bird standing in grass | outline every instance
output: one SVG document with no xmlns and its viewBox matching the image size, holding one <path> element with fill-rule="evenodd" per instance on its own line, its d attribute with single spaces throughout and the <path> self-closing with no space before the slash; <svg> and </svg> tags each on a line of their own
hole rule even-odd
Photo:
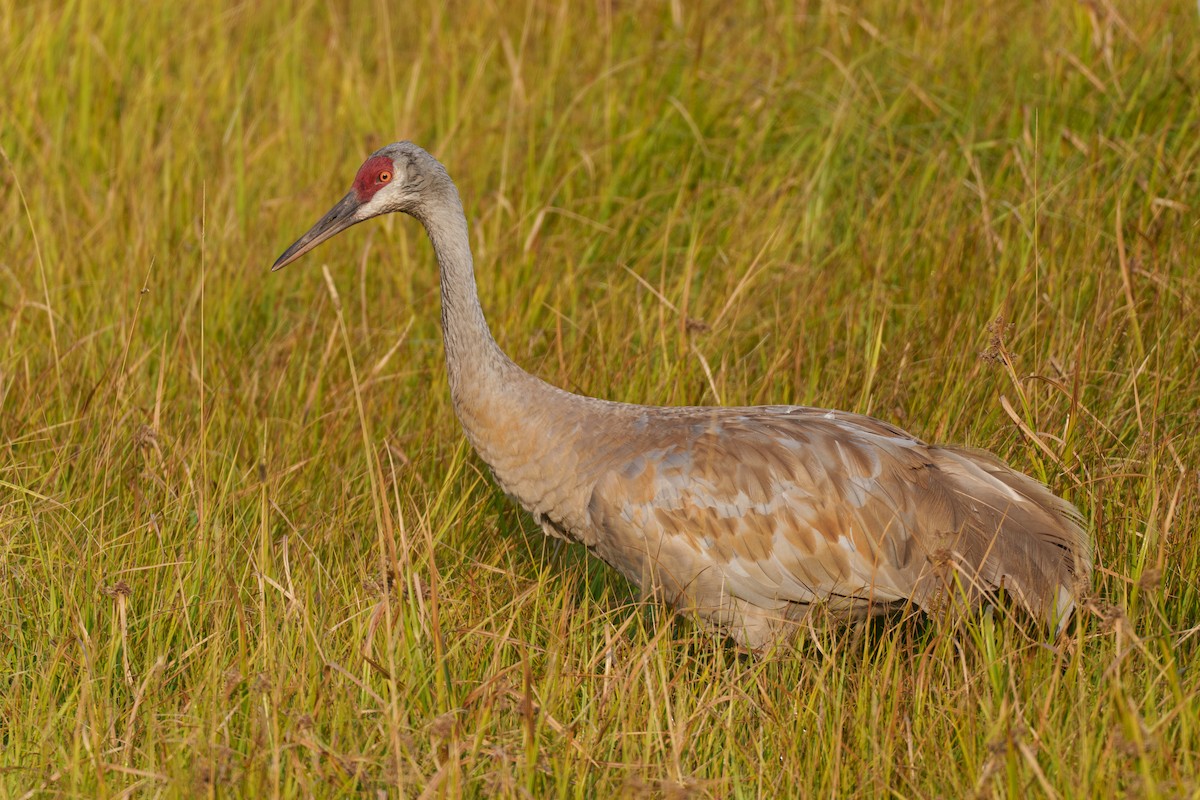
<svg viewBox="0 0 1200 800">
<path fill-rule="evenodd" d="M 1091 572 L 1091 544 L 1072 505 L 987 452 L 924 443 L 892 425 L 866 416 L 806 407 L 657 407 L 613 402 L 567 393 L 529 374 L 509 359 L 494 341 L 478 299 L 465 215 L 455 186 L 440 162 L 413 143 L 399 142 L 378 150 L 359 169 L 350 192 L 275 262 L 277 271 L 353 224 L 390 212 L 405 212 L 424 224 L 440 266 L 443 335 L 453 404 L 468 438 L 504 490 L 536 519 L 547 534 L 582 544 L 644 591 L 696 616 L 708 628 L 755 650 L 789 636 L 816 606 L 843 618 L 860 618 L 906 604 L 932 611 L 977 604 L 1002 589 L 1056 632 L 1067 622 Z"/>
</svg>

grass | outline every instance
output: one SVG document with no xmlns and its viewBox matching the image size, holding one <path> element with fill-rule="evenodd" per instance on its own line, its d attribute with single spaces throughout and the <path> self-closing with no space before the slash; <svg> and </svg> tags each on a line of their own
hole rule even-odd
<svg viewBox="0 0 1200 800">
<path fill-rule="evenodd" d="M 1200 105 L 1195 3 L 862 2 L 666 3 L 98 3 L 0 0 L 0 678 L 0 797 L 459 795 L 730 797 L 1196 796 L 1200 791 L 1200 269 Z M 341 196 L 364 155 L 399 137 L 425 144 L 457 178 L 470 217 L 481 293 L 498 340 L 520 364 L 562 387 L 613 399 L 664 404 L 795 402 L 875 414 L 929 439 L 989 447 L 1079 505 L 1097 542 L 1095 590 L 1070 637 L 1050 645 L 997 613 L 950 632 L 917 619 L 858 632 L 819 625 L 795 648 L 754 660 L 638 599 L 631 587 L 577 548 L 554 545 L 496 490 L 453 417 L 441 355 L 435 262 L 418 224 L 401 217 L 356 228 L 287 272 L 268 274 L 272 259 Z"/>
</svg>

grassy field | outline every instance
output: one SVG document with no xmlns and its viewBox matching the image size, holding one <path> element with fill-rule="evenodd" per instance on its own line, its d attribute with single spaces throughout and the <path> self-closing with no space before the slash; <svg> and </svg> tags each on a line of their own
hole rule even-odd
<svg viewBox="0 0 1200 800">
<path fill-rule="evenodd" d="M 0 0 L 0 797 L 252 796 L 1067 797 L 1200 795 L 1200 77 L 1200 21 L 1195 3 L 892 0 L 724 2 L 183 3 Z M 342 195 L 366 153 L 403 137 L 427 146 L 457 179 L 470 218 L 480 289 L 497 340 L 522 366 L 567 389 L 614 399 L 661 404 L 805 403 L 874 414 L 927 439 L 989 447 L 1079 505 L 1097 542 L 1094 591 L 1071 634 L 1053 644 L 999 612 L 949 632 L 918 617 L 857 631 L 819 624 L 795 647 L 754 659 L 639 600 L 629 585 L 578 548 L 553 544 L 499 492 L 464 440 L 450 405 L 440 340 L 436 264 L 419 225 L 399 216 L 357 228 L 285 272 L 269 274 L 271 261 Z"/>
</svg>

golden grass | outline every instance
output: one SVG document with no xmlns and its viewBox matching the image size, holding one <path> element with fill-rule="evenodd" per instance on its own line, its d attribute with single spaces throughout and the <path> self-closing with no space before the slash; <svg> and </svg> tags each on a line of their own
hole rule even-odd
<svg viewBox="0 0 1200 800">
<path fill-rule="evenodd" d="M 1194 4 L 888 1 L 723 3 L 102 3 L 0 0 L 0 734 L 0 796 L 616 796 L 1193 796 L 1200 792 L 1200 591 L 1200 280 L 1197 262 L 1200 24 Z M 342 194 L 363 155 L 399 137 L 421 142 L 451 169 L 471 217 L 479 283 L 496 337 L 518 362 L 561 387 L 614 399 L 665 404 L 796 402 L 875 414 L 928 439 L 990 447 L 1079 504 L 1097 538 L 1096 590 L 1070 641 L 1049 646 L 997 613 L 951 633 L 916 620 L 856 631 L 818 626 L 798 649 L 752 660 L 646 604 L 604 565 L 549 541 L 498 492 L 464 441 L 449 404 L 438 327 L 436 269 L 419 225 L 401 217 L 356 228 L 296 267 L 271 276 L 272 259 Z"/>
</svg>

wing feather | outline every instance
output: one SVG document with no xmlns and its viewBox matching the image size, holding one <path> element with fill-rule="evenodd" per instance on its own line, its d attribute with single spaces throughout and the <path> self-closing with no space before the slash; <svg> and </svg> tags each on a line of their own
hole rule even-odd
<svg viewBox="0 0 1200 800">
<path fill-rule="evenodd" d="M 865 613 L 902 600 L 930 609 L 941 602 L 949 581 L 945 566 L 952 565 L 971 599 L 1003 585 L 1035 614 L 1061 618 L 1062 586 L 1090 572 L 1091 550 L 1072 506 L 994 457 L 961 449 L 930 446 L 891 426 L 868 417 L 796 407 L 764 407 L 749 409 L 698 409 L 657 420 L 653 431 L 638 438 L 639 453 L 617 447 L 593 489 L 587 512 L 598 535 L 592 549 L 648 592 L 662 593 L 668 601 L 695 609 L 704 619 L 754 647 L 777 633 L 781 624 L 804 614 L 814 602 L 844 613 Z"/>
</svg>

